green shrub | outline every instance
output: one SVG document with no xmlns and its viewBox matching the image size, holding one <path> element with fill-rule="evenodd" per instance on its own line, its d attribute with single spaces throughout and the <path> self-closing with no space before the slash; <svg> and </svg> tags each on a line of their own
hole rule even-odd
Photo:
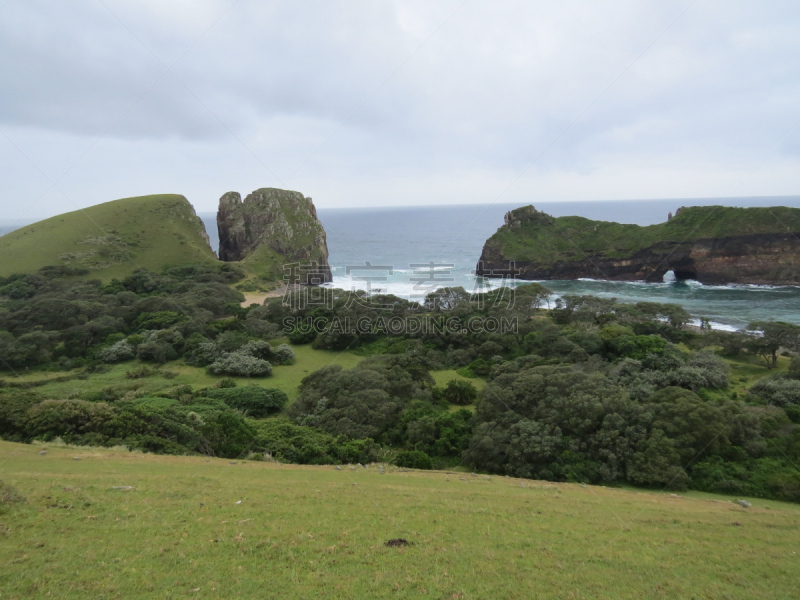
<svg viewBox="0 0 800 600">
<path fill-rule="evenodd" d="M 407 468 L 429 470 L 433 468 L 433 462 L 430 456 L 424 452 L 416 450 L 409 450 L 400 452 L 395 460 L 395 464 L 400 467 Z"/>
<path fill-rule="evenodd" d="M 310 344 L 315 340 L 318 334 L 312 327 L 305 328 L 295 327 L 287 336 L 291 344 L 296 345 Z"/>
<path fill-rule="evenodd" d="M 657 335 L 619 335 L 608 340 L 607 344 L 611 352 L 619 356 L 637 359 L 643 359 L 649 354 L 659 354 L 663 353 L 667 345 L 667 341 L 663 338 Z"/>
<path fill-rule="evenodd" d="M 253 445 L 255 451 L 269 453 L 276 459 L 287 462 L 303 464 L 368 463 L 377 459 L 378 447 L 371 439 L 352 440 L 343 436 L 333 436 L 316 428 L 296 425 L 284 420 L 272 419 L 260 423 L 258 433 Z"/>
<path fill-rule="evenodd" d="M 777 406 L 795 406 L 800 405 L 800 380 L 779 376 L 761 379 L 749 389 L 750 393 L 755 395 L 765 402 Z"/>
<path fill-rule="evenodd" d="M 491 370 L 491 365 L 483 359 L 480 358 L 470 363 L 467 367 L 475 375 L 480 377 L 484 377 L 489 375 Z"/>
<path fill-rule="evenodd" d="M 212 375 L 240 376 L 241 377 L 266 377 L 272 375 L 272 365 L 267 361 L 256 358 L 250 355 L 238 352 L 224 354 L 208 366 L 207 370 Z"/>
<path fill-rule="evenodd" d="M 123 340 L 118 341 L 111 346 L 101 351 L 100 358 L 103 362 L 110 363 L 115 363 L 133 359 L 135 356 L 134 348 L 127 340 L 123 339 Z"/>
<path fill-rule="evenodd" d="M 145 312 L 140 314 L 134 322 L 133 326 L 137 331 L 156 330 L 160 330 L 167 329 L 188 319 L 186 317 L 174 311 L 160 311 L 156 312 Z"/>
<path fill-rule="evenodd" d="M 729 462 L 716 455 L 692 466 L 690 487 L 693 489 L 716 493 L 733 494 L 776 499 L 794 502 L 800 501 L 800 471 L 788 460 L 769 458 L 752 459 L 744 462 Z"/>
<path fill-rule="evenodd" d="M 222 400 L 229 406 L 246 412 L 250 416 L 257 418 L 263 418 L 281 410 L 288 401 L 288 397 L 283 391 L 275 389 L 267 389 L 256 386 L 210 389 L 205 392 L 208 397 Z"/>
<path fill-rule="evenodd" d="M 124 376 L 128 379 L 138 379 L 148 377 L 155 375 L 158 372 L 146 366 L 141 366 L 141 367 L 126 372 Z"/>
<path fill-rule="evenodd" d="M 60 436 L 68 442 L 74 437 L 103 431 L 106 425 L 113 419 L 114 415 L 110 406 L 104 403 L 79 400 L 46 400 L 27 411 L 25 428 L 28 435 L 32 438 L 52 439 Z"/>
<path fill-rule="evenodd" d="M 455 379 L 448 382 L 443 392 L 443 396 L 446 401 L 451 404 L 462 405 L 468 405 L 473 403 L 477 397 L 477 390 L 473 384 L 469 382 Z"/>
<path fill-rule="evenodd" d="M 268 342 L 261 340 L 251 340 L 239 348 L 238 352 L 244 353 L 259 359 L 266 360 L 272 360 L 274 353 L 272 347 Z"/>
<path fill-rule="evenodd" d="M 208 366 L 219 358 L 223 353 L 217 344 L 209 341 L 207 341 L 198 343 L 196 347 L 190 352 L 187 354 L 186 359 L 187 364 L 200 367 Z"/>
<path fill-rule="evenodd" d="M 292 365 L 295 361 L 295 354 L 291 346 L 285 344 L 281 344 L 274 350 L 274 354 L 272 360 L 276 365 Z"/>
<path fill-rule="evenodd" d="M 142 397 L 131 401 L 133 405 L 151 408 L 158 408 L 158 409 L 171 407 L 179 404 L 177 400 L 171 398 L 157 397 Z"/>
<path fill-rule="evenodd" d="M 800 379 L 800 355 L 795 355 L 797 356 L 792 357 L 788 370 L 787 374 L 789 378 L 796 379 Z"/>
<path fill-rule="evenodd" d="M 26 413 L 34 406 L 40 403 L 44 398 L 33 392 L 25 390 L 0 390 L 0 436 L 15 441 L 22 441 L 25 439 L 24 430 L 26 418 Z"/>
</svg>

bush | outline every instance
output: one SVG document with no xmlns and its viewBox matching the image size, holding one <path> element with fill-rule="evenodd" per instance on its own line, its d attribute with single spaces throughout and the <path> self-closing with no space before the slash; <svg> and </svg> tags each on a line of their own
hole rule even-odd
<svg viewBox="0 0 800 600">
<path fill-rule="evenodd" d="M 256 418 L 262 418 L 281 410 L 288 401 L 288 397 L 283 391 L 275 389 L 267 389 L 256 386 L 213 389 L 206 390 L 207 397 L 223 400 L 228 406 L 247 412 L 249 416 Z"/>
<path fill-rule="evenodd" d="M 643 359 L 649 354 L 659 354 L 663 353 L 667 345 L 666 339 L 656 335 L 621 335 L 608 340 L 607 343 L 611 352 L 619 356 L 637 359 Z"/>
<path fill-rule="evenodd" d="M 28 435 L 32 438 L 52 439 L 56 437 L 63 437 L 69 443 L 74 437 L 102 431 L 113 418 L 113 412 L 109 404 L 79 400 L 47 400 L 27 411 L 25 428 Z"/>
<path fill-rule="evenodd" d="M 136 369 L 125 372 L 125 377 L 128 379 L 137 379 L 149 377 L 155 375 L 156 371 L 146 366 L 142 366 Z"/>
<path fill-rule="evenodd" d="M 477 390 L 473 384 L 469 382 L 454 379 L 448 382 L 443 392 L 443 396 L 446 401 L 451 404 L 462 405 L 468 405 L 473 403 L 477 397 Z"/>
<path fill-rule="evenodd" d="M 791 360 L 788 370 L 788 377 L 800 380 L 800 356 L 794 356 Z"/>
<path fill-rule="evenodd" d="M 246 354 L 262 360 L 271 360 L 274 354 L 271 346 L 268 342 L 261 340 L 252 340 L 243 345 L 238 351 L 238 352 Z"/>
<path fill-rule="evenodd" d="M 312 327 L 304 328 L 306 327 L 295 327 L 287 336 L 291 344 L 296 345 L 310 344 L 315 340 L 318 334 L 316 330 Z"/>
<path fill-rule="evenodd" d="M 456 370 L 456 373 L 462 377 L 466 378 L 471 379 L 477 378 L 477 375 L 468 367 L 463 367 Z"/>
<path fill-rule="evenodd" d="M 727 387 L 729 382 L 729 369 L 727 363 L 712 352 L 707 350 L 702 350 L 691 357 L 688 362 L 688 366 L 700 369 L 703 374 L 705 379 L 705 383 L 704 387 L 718 388 L 718 389 Z"/>
<path fill-rule="evenodd" d="M 275 365 L 290 365 L 294 363 L 295 359 L 295 354 L 290 345 L 282 344 L 276 348 L 272 359 Z"/>
<path fill-rule="evenodd" d="M 800 471 L 788 461 L 771 458 L 752 459 L 744 462 L 728 462 L 716 456 L 696 464 L 692 469 L 690 487 L 693 489 L 716 493 L 733 494 L 776 499 L 794 502 L 800 501 Z"/>
<path fill-rule="evenodd" d="M 223 353 L 217 344 L 213 342 L 207 341 L 198 344 L 195 349 L 190 352 L 186 359 L 187 364 L 194 366 L 202 367 L 207 366 L 216 361 Z"/>
<path fill-rule="evenodd" d="M 24 441 L 24 427 L 26 419 L 26 414 L 28 410 L 42 401 L 41 397 L 35 393 L 30 391 L 16 390 L 0 390 L 0 433 L 5 439 L 9 439 L 15 441 Z"/>
<path fill-rule="evenodd" d="M 277 460 L 301 464 L 364 463 L 372 462 L 377 459 L 378 447 L 371 439 L 352 440 L 343 436 L 335 437 L 316 428 L 300 426 L 281 420 L 274 419 L 261 422 L 257 436 L 253 446 L 255 451 L 269 453 Z"/>
<path fill-rule="evenodd" d="M 133 359 L 135 355 L 134 349 L 128 341 L 123 339 L 123 340 L 118 341 L 111 346 L 101 351 L 100 358 L 103 362 L 110 363 L 115 363 Z"/>
<path fill-rule="evenodd" d="M 433 468 L 433 462 L 430 456 L 424 452 L 416 450 L 412 450 L 410 451 L 403 451 L 398 454 L 395 460 L 395 464 L 400 467 L 407 468 L 429 470 Z"/>
<path fill-rule="evenodd" d="M 154 340 L 149 340 L 144 342 L 137 347 L 137 355 L 140 360 L 160 364 L 173 360 L 178 359 L 178 354 L 174 348 L 166 342 Z"/>
<path fill-rule="evenodd" d="M 752 386 L 749 391 L 766 403 L 782 407 L 800 405 L 800 380 L 792 379 L 778 376 L 769 378 L 762 379 Z"/>
<path fill-rule="evenodd" d="M 479 358 L 469 364 L 467 367 L 475 375 L 480 377 L 484 377 L 488 376 L 491 370 L 491 365 L 481 358 Z"/>
<path fill-rule="evenodd" d="M 207 368 L 208 372 L 213 375 L 219 375 L 249 377 L 266 377 L 272 375 L 272 367 L 269 362 L 240 352 L 235 352 L 222 355 Z"/>
</svg>

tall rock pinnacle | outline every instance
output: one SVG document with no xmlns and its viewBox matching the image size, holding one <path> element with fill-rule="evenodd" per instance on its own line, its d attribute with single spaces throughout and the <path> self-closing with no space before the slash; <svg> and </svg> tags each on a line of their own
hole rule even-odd
<svg viewBox="0 0 800 600">
<path fill-rule="evenodd" d="M 224 261 L 241 261 L 263 278 L 273 280 L 283 278 L 285 265 L 298 262 L 303 283 L 318 284 L 331 281 L 331 276 L 325 230 L 317 217 L 316 210 L 311 199 L 298 192 L 269 188 L 263 188 L 250 193 L 243 202 L 238 192 L 228 192 L 220 198 L 217 220 L 220 243 L 219 258 Z"/>
</svg>

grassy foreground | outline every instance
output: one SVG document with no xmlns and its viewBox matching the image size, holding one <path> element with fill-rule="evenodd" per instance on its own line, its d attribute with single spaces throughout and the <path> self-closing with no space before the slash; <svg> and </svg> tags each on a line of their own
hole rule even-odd
<svg viewBox="0 0 800 600">
<path fill-rule="evenodd" d="M 171 598 L 176 597 L 317 598 L 797 598 L 800 506 L 753 499 L 753 507 L 745 510 L 724 497 L 696 494 L 686 496 L 439 472 L 380 472 L 374 467 L 354 470 L 186 457 L 166 457 L 103 449 L 0 443 L 0 476 L 27 500 L 5 508 L 0 515 L 0 598 Z M 412 545 L 396 549 L 383 545 L 392 538 L 406 538 Z"/>
</svg>

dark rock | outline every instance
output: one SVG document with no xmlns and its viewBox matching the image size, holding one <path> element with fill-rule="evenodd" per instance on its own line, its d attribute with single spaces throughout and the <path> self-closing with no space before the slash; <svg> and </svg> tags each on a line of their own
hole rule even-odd
<svg viewBox="0 0 800 600">
<path fill-rule="evenodd" d="M 292 283 L 310 284 L 315 285 L 331 281 L 331 277 L 325 231 L 317 216 L 312 200 L 298 192 L 269 188 L 262 188 L 251 193 L 242 201 L 239 192 L 227 192 L 220 199 L 217 221 L 220 241 L 219 258 L 224 261 L 242 261 L 254 270 L 259 276 L 273 280 L 283 278 L 285 272 L 284 265 L 299 263 Z"/>
</svg>

